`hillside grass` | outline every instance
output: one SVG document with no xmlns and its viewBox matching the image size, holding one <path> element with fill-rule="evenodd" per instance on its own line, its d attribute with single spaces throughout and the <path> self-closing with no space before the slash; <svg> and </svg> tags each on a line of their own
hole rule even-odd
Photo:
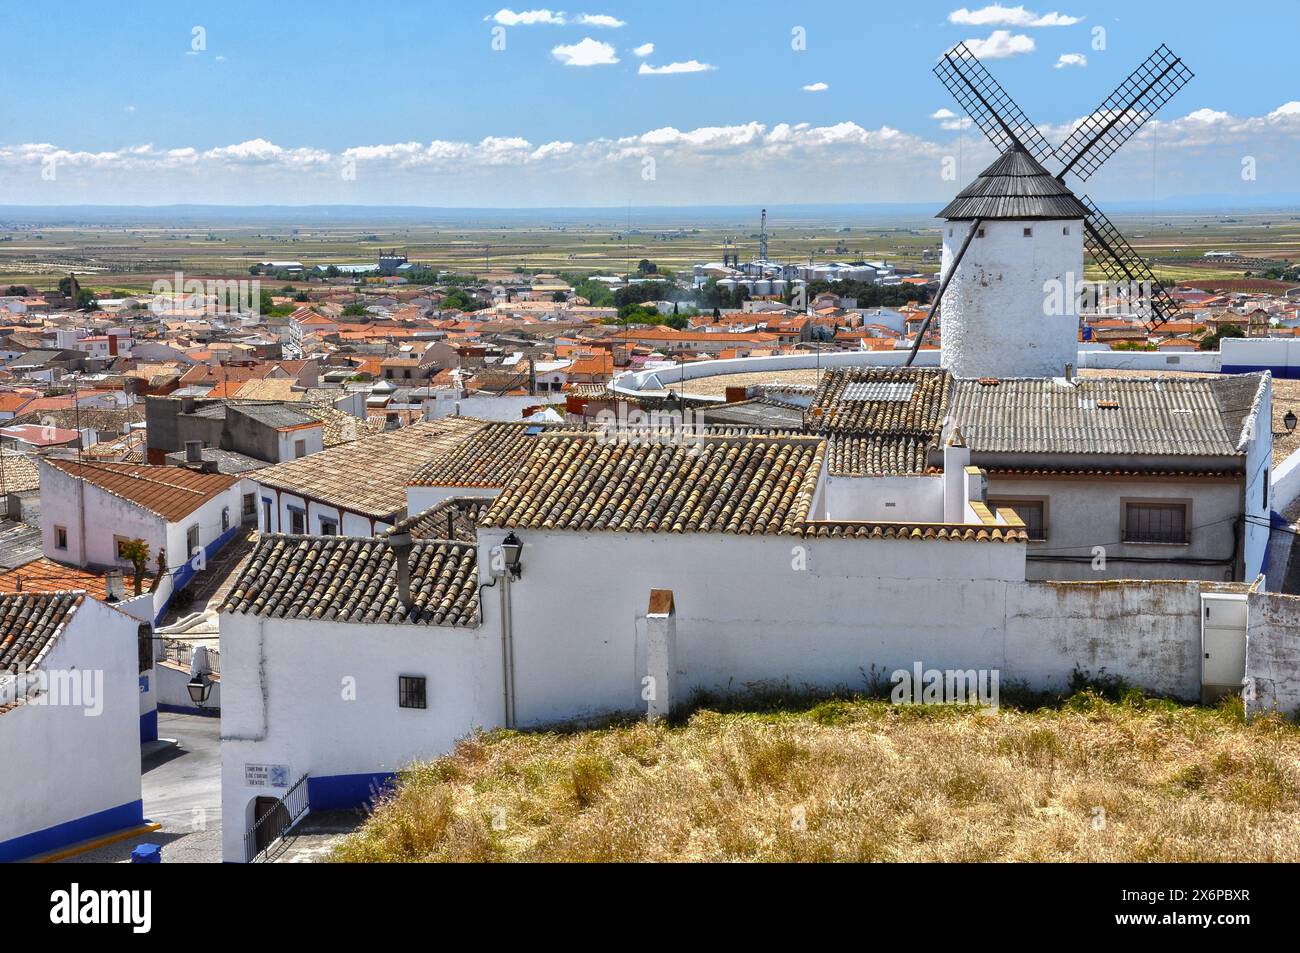
<svg viewBox="0 0 1300 953">
<path fill-rule="evenodd" d="M 408 769 L 361 827 L 336 847 L 332 860 L 349 862 L 606 861 L 1300 861 L 1300 727 L 1275 716 L 1244 721 L 1239 698 L 1210 709 L 1148 699 L 1132 691 L 1110 699 L 1090 689 L 1051 703 L 981 712 L 970 708 L 901 706 L 862 697 L 773 705 L 750 711 L 698 710 L 678 724 L 631 723 L 597 730 L 479 733 L 462 741 L 451 755 Z"/>
</svg>

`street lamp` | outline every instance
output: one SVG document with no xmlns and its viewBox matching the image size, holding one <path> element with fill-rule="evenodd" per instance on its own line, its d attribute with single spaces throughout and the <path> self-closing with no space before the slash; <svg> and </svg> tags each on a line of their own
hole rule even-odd
<svg viewBox="0 0 1300 953">
<path fill-rule="evenodd" d="M 1297 425 L 1297 416 L 1292 410 L 1288 410 L 1284 418 L 1284 424 L 1287 431 L 1294 431 Z"/>
<path fill-rule="evenodd" d="M 212 681 L 203 673 L 195 673 L 186 684 L 187 691 L 195 705 L 201 709 L 206 708 L 206 703 L 210 695 L 212 687 Z"/>
<path fill-rule="evenodd" d="M 507 569 L 513 579 L 520 580 L 522 576 L 521 558 L 522 548 L 522 542 L 512 530 L 503 540 L 501 546 Z"/>
</svg>

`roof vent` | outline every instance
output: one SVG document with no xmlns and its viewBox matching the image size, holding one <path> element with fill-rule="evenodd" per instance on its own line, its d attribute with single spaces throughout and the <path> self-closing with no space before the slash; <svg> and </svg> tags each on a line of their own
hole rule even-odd
<svg viewBox="0 0 1300 953">
<path fill-rule="evenodd" d="M 998 378 L 986 377 L 978 379 L 978 385 L 985 387 L 994 387 L 999 386 L 1000 381 Z"/>
<path fill-rule="evenodd" d="M 1096 404 L 1098 409 L 1118 409 L 1120 406 L 1119 402 L 1114 400 L 1101 400 L 1099 399 Z"/>
</svg>

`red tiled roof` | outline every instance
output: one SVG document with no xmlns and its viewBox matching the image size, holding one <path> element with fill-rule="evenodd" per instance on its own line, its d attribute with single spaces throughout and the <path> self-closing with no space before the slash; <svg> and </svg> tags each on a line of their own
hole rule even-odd
<svg viewBox="0 0 1300 953">
<path fill-rule="evenodd" d="M 81 474 L 88 483 L 140 506 L 170 521 L 180 520 L 237 482 L 238 477 L 217 473 L 202 473 L 182 467 L 137 465 L 124 463 L 90 462 L 78 464 L 75 460 L 45 458 L 44 462 L 75 478 Z"/>
</svg>

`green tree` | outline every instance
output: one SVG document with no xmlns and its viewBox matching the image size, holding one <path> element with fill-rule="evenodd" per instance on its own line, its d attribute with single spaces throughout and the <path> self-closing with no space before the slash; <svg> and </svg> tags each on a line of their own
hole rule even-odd
<svg viewBox="0 0 1300 953">
<path fill-rule="evenodd" d="M 148 566 L 150 554 L 150 549 L 147 543 L 142 539 L 137 538 L 123 542 L 120 547 L 120 554 L 131 563 L 134 575 L 133 582 L 134 593 L 137 597 L 142 594 L 144 574 Z"/>
</svg>

